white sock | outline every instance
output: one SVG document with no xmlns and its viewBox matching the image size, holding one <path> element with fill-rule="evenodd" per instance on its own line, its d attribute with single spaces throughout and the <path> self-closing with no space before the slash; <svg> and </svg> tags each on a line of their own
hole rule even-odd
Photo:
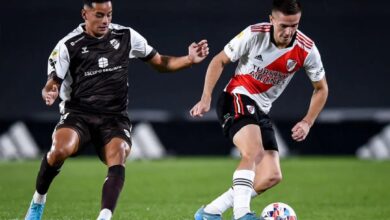
<svg viewBox="0 0 390 220">
<path fill-rule="evenodd" d="M 45 204 L 46 200 L 46 196 L 47 194 L 42 195 L 40 194 L 36 191 L 35 192 L 33 196 L 33 202 L 36 203 L 41 204 Z"/>
<path fill-rule="evenodd" d="M 253 183 L 255 175 L 255 172 L 251 170 L 236 170 L 233 175 L 233 192 L 234 190 L 233 196 L 234 194 L 233 201 L 233 210 L 234 218 L 237 219 L 241 218 L 241 217 L 250 212 L 250 205 L 251 195 L 253 191 Z"/>
<path fill-rule="evenodd" d="M 234 192 L 232 188 L 231 188 L 214 200 L 204 208 L 204 211 L 211 214 L 217 214 L 222 215 L 222 213 L 226 211 L 229 208 L 233 206 L 233 192 Z"/>
<path fill-rule="evenodd" d="M 102 209 L 100 212 L 98 217 L 97 220 L 110 220 L 112 216 L 112 214 L 111 210 L 107 209 Z"/>
<path fill-rule="evenodd" d="M 228 188 L 230 189 L 228 190 L 222 194 L 217 198 L 207 205 L 204 209 L 205 212 L 208 213 L 213 214 L 217 214 L 221 215 L 228 209 L 233 207 L 234 192 L 232 188 Z M 252 198 L 258 196 L 258 193 L 253 189 L 252 188 L 251 197 Z"/>
</svg>

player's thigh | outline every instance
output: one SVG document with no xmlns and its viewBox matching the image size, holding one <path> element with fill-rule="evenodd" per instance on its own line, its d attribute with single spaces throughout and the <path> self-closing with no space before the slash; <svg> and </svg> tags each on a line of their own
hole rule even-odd
<svg viewBox="0 0 390 220">
<path fill-rule="evenodd" d="M 107 166 L 121 165 L 125 165 L 125 163 L 126 159 L 129 154 L 130 150 L 130 147 L 129 142 L 119 137 L 114 137 L 105 145 L 102 154 L 103 159 Z"/>
<path fill-rule="evenodd" d="M 235 145 L 239 150 L 242 156 L 255 157 L 262 152 L 262 144 L 261 131 L 259 126 L 255 124 L 248 124 L 244 126 L 234 134 L 233 138 L 233 142 Z"/>
</svg>

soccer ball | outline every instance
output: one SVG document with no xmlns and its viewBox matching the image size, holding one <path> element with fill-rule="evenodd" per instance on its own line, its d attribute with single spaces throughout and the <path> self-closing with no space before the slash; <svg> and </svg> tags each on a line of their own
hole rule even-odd
<svg viewBox="0 0 390 220">
<path fill-rule="evenodd" d="M 261 214 L 262 219 L 267 220 L 296 220 L 298 219 L 296 215 L 294 210 L 288 205 L 284 203 L 278 202 L 274 202 L 276 203 L 272 203 L 265 207 Z"/>
</svg>

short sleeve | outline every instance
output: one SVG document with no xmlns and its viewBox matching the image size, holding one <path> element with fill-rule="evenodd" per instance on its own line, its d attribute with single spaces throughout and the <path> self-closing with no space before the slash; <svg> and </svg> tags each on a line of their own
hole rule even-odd
<svg viewBox="0 0 390 220">
<path fill-rule="evenodd" d="M 224 51 L 229 58 L 233 62 L 237 61 L 241 57 L 249 52 L 250 45 L 249 45 L 253 35 L 251 31 L 250 27 L 248 27 L 240 33 L 235 37 L 224 47 Z"/>
<path fill-rule="evenodd" d="M 307 75 L 308 75 L 311 80 L 311 81 L 316 82 L 321 80 L 325 75 L 325 71 L 322 63 L 320 54 L 316 46 L 314 44 L 312 49 L 305 60 L 304 65 L 305 70 Z"/>
<path fill-rule="evenodd" d="M 49 75 L 51 74 L 55 74 L 58 78 L 63 79 L 65 78 L 67 72 L 68 72 L 70 60 L 68 50 L 66 46 L 63 42 L 64 41 L 60 41 L 55 47 L 49 57 L 48 62 L 48 70 L 47 74 Z"/>
<path fill-rule="evenodd" d="M 147 40 L 144 37 L 134 30 L 130 28 L 130 33 L 131 37 L 130 41 L 131 45 L 131 49 L 129 54 L 129 58 L 139 58 L 142 60 L 146 61 L 152 58 L 157 53 L 155 49 L 148 44 Z"/>
</svg>

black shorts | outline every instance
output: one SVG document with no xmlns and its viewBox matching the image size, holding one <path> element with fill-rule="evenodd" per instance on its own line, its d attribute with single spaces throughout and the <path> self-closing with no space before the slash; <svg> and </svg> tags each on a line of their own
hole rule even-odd
<svg viewBox="0 0 390 220">
<path fill-rule="evenodd" d="M 238 94 L 232 94 L 224 92 L 218 97 L 217 107 L 217 111 L 218 119 L 223 129 L 224 135 L 233 140 L 234 135 L 243 127 L 249 124 L 259 125 L 261 132 L 263 146 L 265 150 L 274 150 L 278 151 L 278 148 L 272 122 L 269 116 L 262 111 L 260 109 L 257 105 L 254 100 L 244 95 Z"/>
<path fill-rule="evenodd" d="M 116 115 L 108 114 L 99 114 L 79 112 L 67 111 L 61 115 L 61 118 L 55 128 L 56 130 L 60 128 L 68 127 L 74 130 L 78 133 L 79 139 L 79 147 L 78 152 L 71 156 L 75 156 L 89 144 L 93 144 L 97 153 L 103 162 L 103 158 L 102 151 L 105 145 L 109 143 L 112 138 L 116 137 L 120 138 L 124 140 L 131 146 L 131 135 L 130 135 L 132 126 L 129 118 L 125 116 L 120 114 Z"/>
</svg>

